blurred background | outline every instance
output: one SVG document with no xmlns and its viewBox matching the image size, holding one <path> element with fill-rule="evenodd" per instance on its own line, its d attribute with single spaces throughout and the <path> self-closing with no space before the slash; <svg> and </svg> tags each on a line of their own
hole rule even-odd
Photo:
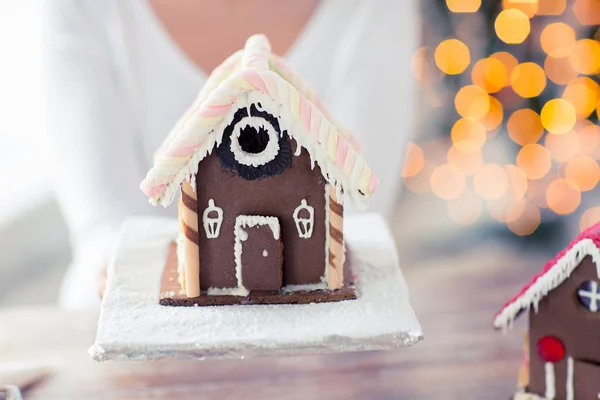
<svg viewBox="0 0 600 400">
<path fill-rule="evenodd" d="M 600 178 L 600 128 L 598 124 L 600 56 L 600 2 L 596 0 L 421 0 L 421 35 L 419 47 L 410 58 L 412 75 L 419 86 L 417 126 L 413 140 L 407 148 L 405 167 L 401 173 L 405 190 L 400 197 L 395 231 L 405 255 L 417 258 L 433 245 L 440 251 L 460 251 L 465 245 L 478 246 L 482 240 L 502 240 L 514 249 L 552 253 L 581 230 L 600 220 L 600 199 L 597 185 Z"/>
<path fill-rule="evenodd" d="M 421 0 L 414 19 L 420 24 L 420 35 L 398 39 L 412 74 L 401 77 L 415 87 L 416 96 L 407 94 L 399 100 L 416 105 L 413 120 L 405 121 L 410 139 L 403 171 L 397 171 L 399 190 L 396 213 L 390 220 L 405 263 L 474 250 L 484 242 L 504 245 L 516 252 L 554 253 L 576 233 L 600 219 L 600 199 L 598 185 L 600 178 L 600 128 L 598 121 L 600 98 L 600 0 Z M 4 183 L 0 206 L 0 305 L 54 302 L 61 277 L 71 258 L 67 231 L 44 172 L 43 117 L 39 104 L 40 59 L 39 0 L 0 1 L 0 47 L 4 53 L 0 83 L 0 174 Z"/>
</svg>

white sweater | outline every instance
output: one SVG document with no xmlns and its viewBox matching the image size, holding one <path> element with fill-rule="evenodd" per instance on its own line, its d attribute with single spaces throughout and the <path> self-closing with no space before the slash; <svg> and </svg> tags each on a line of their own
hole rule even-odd
<svg viewBox="0 0 600 400">
<path fill-rule="evenodd" d="M 194 99 L 207 77 L 177 46 L 145 0 L 47 0 L 45 10 L 45 56 L 44 69 L 50 165 L 57 196 L 71 232 L 74 260 L 62 288 L 60 305 L 78 307 L 97 304 L 95 282 L 99 268 L 107 262 L 110 247 L 122 221 L 129 215 L 176 215 L 176 208 L 153 208 L 138 187 L 152 163 L 152 156 L 172 126 Z M 390 216 L 400 185 L 400 174 L 405 145 L 412 128 L 414 88 L 411 80 L 409 61 L 417 39 L 416 5 L 411 1 L 385 0 L 322 0 L 301 34 L 285 56 L 292 68 L 310 83 L 333 114 L 367 146 L 366 159 L 381 181 L 370 208 Z"/>
</svg>

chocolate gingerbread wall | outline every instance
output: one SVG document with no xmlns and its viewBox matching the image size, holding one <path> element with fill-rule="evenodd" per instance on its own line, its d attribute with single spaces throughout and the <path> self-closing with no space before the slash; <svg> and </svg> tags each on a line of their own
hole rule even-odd
<svg viewBox="0 0 600 400">
<path fill-rule="evenodd" d="M 215 153 L 211 154 L 200 162 L 196 179 L 198 205 L 200 264 L 200 277 L 201 289 L 236 287 L 234 248 L 234 229 L 236 217 L 240 215 L 276 216 L 281 226 L 281 238 L 283 245 L 283 285 L 318 283 L 324 273 L 326 264 L 325 181 L 318 166 L 311 170 L 310 159 L 306 151 L 302 150 L 300 156 L 294 156 L 291 164 L 280 174 L 252 180 L 248 180 L 225 168 Z M 294 211 L 301 203 L 303 199 L 314 208 L 314 225 L 312 237 L 307 239 L 299 237 L 293 217 Z M 202 217 L 210 199 L 214 200 L 215 205 L 223 209 L 223 219 L 219 237 L 211 239 L 207 238 L 203 228 Z M 296 148 L 296 142 L 288 138 L 294 152 Z"/>
<path fill-rule="evenodd" d="M 555 336 L 562 342 L 565 348 L 565 357 L 554 365 L 556 393 L 556 400 L 566 399 L 567 365 L 567 357 L 572 357 L 576 364 L 585 363 L 591 370 L 595 370 L 594 377 L 600 383 L 600 314 L 587 311 L 579 303 L 577 297 L 577 291 L 582 282 L 589 280 L 598 281 L 596 266 L 588 255 L 566 281 L 540 301 L 537 314 L 532 308 L 529 316 L 530 324 L 530 380 L 528 388 L 530 392 L 543 395 L 546 389 L 545 362 L 540 357 L 537 350 L 537 344 L 540 338 L 547 336 Z M 574 377 L 575 399 L 597 398 L 599 391 L 591 392 L 600 388 L 589 388 L 590 393 L 586 393 L 588 385 L 581 379 L 590 379 L 590 373 L 586 375 L 581 372 L 582 368 L 576 365 L 574 369 Z"/>
</svg>

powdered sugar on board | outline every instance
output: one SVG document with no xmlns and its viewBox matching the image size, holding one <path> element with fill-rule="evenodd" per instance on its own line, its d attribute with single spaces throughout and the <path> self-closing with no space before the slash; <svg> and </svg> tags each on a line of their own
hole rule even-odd
<svg viewBox="0 0 600 400">
<path fill-rule="evenodd" d="M 257 305 L 202 307 L 168 307 L 159 305 L 159 287 L 169 243 L 177 237 L 178 221 L 169 219 L 140 217 L 129 219 L 124 223 L 119 244 L 110 267 L 109 277 L 101 310 L 96 341 L 89 351 L 95 360 L 120 360 L 153 359 L 168 357 L 205 359 L 212 358 L 242 358 L 264 355 L 284 355 L 384 349 L 389 349 L 412 345 L 422 339 L 421 329 L 410 305 L 406 285 L 399 268 L 394 244 L 382 218 L 373 214 L 346 217 L 344 233 L 355 259 L 353 266 L 359 295 L 358 299 L 345 302 L 296 305 Z"/>
</svg>

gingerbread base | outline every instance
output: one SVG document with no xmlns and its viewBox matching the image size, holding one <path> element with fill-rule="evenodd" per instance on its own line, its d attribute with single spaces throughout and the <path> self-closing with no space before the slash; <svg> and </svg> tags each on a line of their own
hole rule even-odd
<svg viewBox="0 0 600 400">
<path fill-rule="evenodd" d="M 180 294 L 180 286 L 178 282 L 176 244 L 172 243 L 169 248 L 169 252 L 163 273 L 160 292 L 160 304 L 166 306 L 183 306 L 190 307 L 245 304 L 306 304 L 313 303 L 334 302 L 357 299 L 351 265 L 351 257 L 347 257 L 344 266 L 344 281 L 348 282 L 341 289 L 337 290 L 300 291 L 285 293 L 278 291 L 252 291 L 249 296 L 211 295 L 205 293 L 198 297 L 190 298 Z"/>
</svg>

